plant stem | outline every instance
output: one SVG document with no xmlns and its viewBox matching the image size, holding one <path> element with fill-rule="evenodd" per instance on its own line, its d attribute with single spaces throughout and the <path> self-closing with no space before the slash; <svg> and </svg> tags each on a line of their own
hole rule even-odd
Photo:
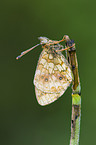
<svg viewBox="0 0 96 145">
<path fill-rule="evenodd" d="M 70 145 L 79 145 L 79 139 L 80 131 L 80 127 L 81 111 L 81 91 L 80 82 L 78 70 L 78 65 L 76 53 L 76 49 L 75 45 L 73 46 L 74 43 L 73 40 L 70 40 L 69 36 L 65 35 L 64 38 L 65 38 L 66 46 L 66 47 L 70 47 L 71 48 L 67 50 L 66 53 L 67 58 L 69 63 L 70 63 L 72 69 L 73 75 L 72 91 L 72 109 L 71 124 L 71 132 Z"/>
</svg>

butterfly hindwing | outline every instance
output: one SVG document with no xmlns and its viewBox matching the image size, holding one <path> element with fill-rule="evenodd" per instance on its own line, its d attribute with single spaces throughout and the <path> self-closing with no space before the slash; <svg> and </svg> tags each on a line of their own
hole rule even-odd
<svg viewBox="0 0 96 145">
<path fill-rule="evenodd" d="M 36 98 L 37 98 L 39 104 L 43 106 L 51 103 L 58 99 L 64 92 L 64 91 L 59 92 L 61 93 L 57 93 L 51 94 L 53 93 L 47 93 L 43 92 L 35 87 Z"/>
</svg>

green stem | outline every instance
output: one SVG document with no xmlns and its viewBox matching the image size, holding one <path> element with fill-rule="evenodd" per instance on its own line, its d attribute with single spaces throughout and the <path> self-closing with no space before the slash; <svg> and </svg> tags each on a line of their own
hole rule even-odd
<svg viewBox="0 0 96 145">
<path fill-rule="evenodd" d="M 80 82 L 78 70 L 78 66 L 76 53 L 76 49 L 74 45 L 73 46 L 74 42 L 68 38 L 70 37 L 66 35 L 64 37 L 66 41 L 66 47 L 70 47 L 71 48 L 66 51 L 67 57 L 68 60 L 71 66 L 73 74 L 73 78 L 72 91 L 72 109 L 71 124 L 71 132 L 70 145 L 79 145 L 79 139 L 80 131 L 80 127 L 81 111 L 81 91 Z"/>
</svg>

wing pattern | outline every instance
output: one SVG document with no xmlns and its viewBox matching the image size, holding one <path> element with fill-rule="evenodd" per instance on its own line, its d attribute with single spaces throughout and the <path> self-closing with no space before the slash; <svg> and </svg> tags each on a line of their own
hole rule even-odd
<svg viewBox="0 0 96 145">
<path fill-rule="evenodd" d="M 61 96 L 62 96 L 65 91 L 70 84 L 71 84 L 72 80 L 72 73 L 69 65 L 67 61 L 62 53 L 53 54 L 52 52 L 47 50 L 48 49 L 44 49 L 41 54 L 38 62 L 35 74 L 34 81 L 36 96 L 37 99 L 39 104 L 42 105 L 46 105 L 53 102 L 59 98 Z"/>
</svg>

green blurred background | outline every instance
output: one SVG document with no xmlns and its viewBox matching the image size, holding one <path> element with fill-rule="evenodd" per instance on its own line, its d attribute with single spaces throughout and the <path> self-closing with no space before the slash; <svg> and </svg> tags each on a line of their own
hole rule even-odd
<svg viewBox="0 0 96 145">
<path fill-rule="evenodd" d="M 39 56 L 42 50 L 40 46 L 35 49 L 21 59 L 17 61 L 15 58 L 23 51 L 39 43 L 38 36 L 45 36 L 49 38 L 54 40 L 58 40 L 62 39 L 63 35 L 68 34 L 70 38 L 75 40 L 77 49 L 78 60 L 79 64 L 79 72 L 81 81 L 82 89 L 82 115 L 81 126 L 80 145 L 94 145 L 96 137 L 96 98 L 95 94 L 96 88 L 96 64 L 95 66 L 96 58 L 96 4 L 95 0 L 88 1 L 84 0 L 77 1 L 77 0 L 35 0 L 36 1 L 28 0 L 3 0 L 0 5 L 0 71 L 0 110 L 0 139 L 0 145 L 65 145 L 69 145 L 70 135 L 71 111 L 71 88 L 68 88 L 64 95 L 57 101 L 47 106 L 43 107 L 38 104 L 35 95 L 33 80 L 35 71 Z"/>
</svg>

